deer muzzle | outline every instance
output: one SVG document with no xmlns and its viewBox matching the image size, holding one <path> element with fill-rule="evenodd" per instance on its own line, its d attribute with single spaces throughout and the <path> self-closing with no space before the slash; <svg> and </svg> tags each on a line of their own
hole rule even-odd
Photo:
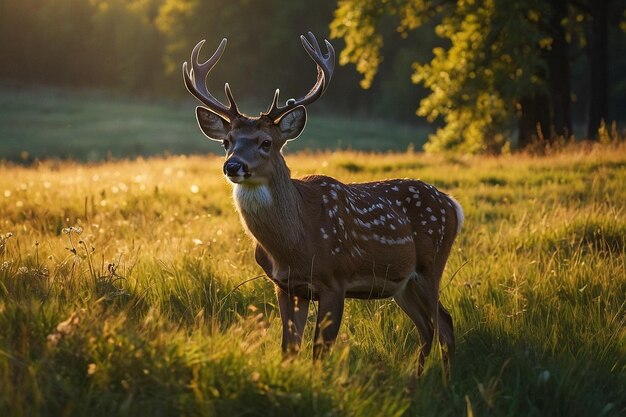
<svg viewBox="0 0 626 417">
<path fill-rule="evenodd" d="M 236 183 L 240 183 L 251 176 L 248 171 L 248 167 L 246 163 L 235 157 L 231 157 L 224 164 L 223 169 L 224 173 L 231 182 Z"/>
</svg>

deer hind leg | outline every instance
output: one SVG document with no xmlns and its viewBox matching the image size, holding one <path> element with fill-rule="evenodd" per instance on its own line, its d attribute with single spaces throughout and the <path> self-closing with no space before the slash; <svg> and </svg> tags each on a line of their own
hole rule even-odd
<svg viewBox="0 0 626 417">
<path fill-rule="evenodd" d="M 282 351 L 284 356 L 288 356 L 296 354 L 300 349 L 302 338 L 308 315 L 309 300 L 304 299 L 296 296 L 290 295 L 285 291 L 276 286 L 276 290 L 283 330 L 282 339 Z"/>
<path fill-rule="evenodd" d="M 419 333 L 422 346 L 419 357 L 418 371 L 418 375 L 421 374 L 424 368 L 424 362 L 432 347 L 435 330 L 435 323 L 437 310 L 437 295 L 428 289 L 424 278 L 420 276 L 415 275 L 410 278 L 402 292 L 394 296 L 394 300 L 413 322 Z"/>
<path fill-rule="evenodd" d="M 442 347 L 442 355 L 446 372 L 449 373 L 451 362 L 454 356 L 455 348 L 455 343 L 453 322 L 451 315 L 439 301 L 438 306 L 438 320 L 439 340 Z"/>
</svg>

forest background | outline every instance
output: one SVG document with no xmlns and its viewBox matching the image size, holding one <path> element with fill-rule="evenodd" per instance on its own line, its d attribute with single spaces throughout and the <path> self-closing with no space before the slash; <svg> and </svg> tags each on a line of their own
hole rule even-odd
<svg viewBox="0 0 626 417">
<path fill-rule="evenodd" d="M 313 82 L 316 71 L 302 49 L 297 36 L 309 30 L 332 41 L 340 58 L 328 95 L 313 107 L 315 112 L 365 120 L 383 120 L 392 125 L 424 126 L 429 132 L 427 151 L 496 152 L 542 140 L 575 137 L 597 139 L 602 136 L 619 134 L 620 122 L 626 118 L 626 1 L 567 1 L 545 0 L 519 1 L 471 1 L 343 0 L 336 2 L 221 0 L 1 0 L 0 5 L 0 82 L 5 96 L 33 95 L 33 86 L 53 86 L 68 89 L 112 92 L 158 102 L 162 99 L 191 102 L 181 83 L 181 63 L 189 58 L 190 49 L 201 39 L 208 39 L 202 56 L 207 58 L 223 37 L 229 38 L 227 52 L 209 78 L 209 88 L 222 98 L 223 82 L 229 82 L 244 111 L 254 115 L 268 107 L 274 89 L 280 87 L 283 98 L 303 95 Z M 4 140 L 20 141 L 19 135 L 5 134 Z M 5 107 L 17 105 L 5 99 Z M 389 142 L 379 142 L 383 150 Z"/>
</svg>

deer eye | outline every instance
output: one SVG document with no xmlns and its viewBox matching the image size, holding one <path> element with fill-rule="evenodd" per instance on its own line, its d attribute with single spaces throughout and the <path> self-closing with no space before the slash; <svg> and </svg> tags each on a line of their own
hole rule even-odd
<svg viewBox="0 0 626 417">
<path fill-rule="evenodd" d="M 271 147 L 271 141 L 267 140 L 265 140 L 261 143 L 260 148 L 265 152 L 269 152 Z"/>
<path fill-rule="evenodd" d="M 222 145 L 225 150 L 228 150 L 230 146 L 230 142 L 226 139 L 222 141 Z"/>
</svg>

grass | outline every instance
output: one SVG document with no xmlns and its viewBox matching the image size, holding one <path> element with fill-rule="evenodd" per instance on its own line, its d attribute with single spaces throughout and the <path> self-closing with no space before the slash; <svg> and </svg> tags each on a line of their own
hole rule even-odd
<svg viewBox="0 0 626 417">
<path fill-rule="evenodd" d="M 392 301 L 348 301 L 339 341 L 329 359 L 316 365 L 310 361 L 314 308 L 310 311 L 303 355 L 290 362 L 281 362 L 280 324 L 271 283 L 262 278 L 239 284 L 262 273 L 230 199 L 230 188 L 220 174 L 221 158 L 213 156 L 174 156 L 84 164 L 53 161 L 28 166 L 0 163 L 0 414 L 7 416 L 38 415 L 170 415 L 523 416 L 617 416 L 626 413 L 626 148 L 623 144 L 572 149 L 547 157 L 516 156 L 449 159 L 415 153 L 309 152 L 286 157 L 296 176 L 321 172 L 348 182 L 397 177 L 419 177 L 454 195 L 464 206 L 467 218 L 442 281 L 442 298 L 455 320 L 457 352 L 450 381 L 445 383 L 436 351 L 421 378 L 415 379 L 418 343 L 415 328 Z M 193 123 L 188 134 L 198 140 Z"/>
<path fill-rule="evenodd" d="M 0 86 L 0 159 L 17 161 L 50 158 L 73 159 L 92 161 L 114 158 L 170 154 L 202 154 L 210 152 L 222 153 L 221 146 L 204 139 L 195 122 L 194 109 L 198 103 L 189 98 L 183 102 L 173 102 L 117 96 L 94 91 L 78 92 L 49 88 L 31 88 L 23 90 Z M 409 146 L 421 148 L 429 132 L 427 128 L 363 119 L 354 119 L 314 113 L 310 116 L 307 128 L 301 137 L 288 145 L 287 150 L 351 148 L 361 150 L 376 150 L 381 148 L 403 152 Z M 259 106 L 243 106 L 254 109 Z"/>
</svg>

